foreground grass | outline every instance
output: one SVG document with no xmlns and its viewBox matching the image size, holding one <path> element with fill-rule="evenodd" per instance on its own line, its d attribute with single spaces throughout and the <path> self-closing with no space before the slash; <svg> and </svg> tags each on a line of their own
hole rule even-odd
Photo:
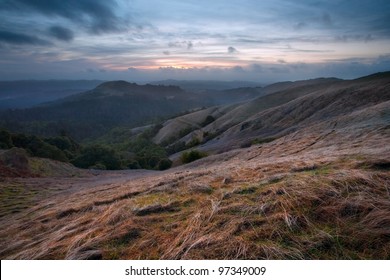
<svg viewBox="0 0 390 280">
<path fill-rule="evenodd" d="M 3 203 L 1 208 L 0 253 L 1 258 L 24 259 L 187 259 L 390 259 L 390 174 L 387 161 L 357 157 L 345 157 L 326 161 L 291 161 L 287 160 L 281 163 L 264 163 L 257 161 L 241 169 L 235 161 L 223 168 L 219 166 L 207 169 L 181 170 L 152 178 L 136 180 L 124 185 L 110 185 L 41 200 L 35 207 L 27 203 L 31 199 L 20 186 L 2 188 L 1 199 Z M 21 195 L 13 196 L 14 191 Z"/>
</svg>

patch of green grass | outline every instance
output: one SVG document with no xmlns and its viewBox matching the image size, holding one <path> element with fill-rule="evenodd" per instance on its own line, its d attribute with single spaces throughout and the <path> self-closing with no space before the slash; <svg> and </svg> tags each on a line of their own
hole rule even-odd
<svg viewBox="0 0 390 280">
<path fill-rule="evenodd" d="M 33 174 L 38 174 L 41 176 L 51 176 L 52 174 L 52 172 L 50 172 L 50 168 L 48 168 L 47 163 L 47 162 L 39 158 L 33 158 L 33 157 L 29 159 L 29 165 L 30 169 Z"/>
<path fill-rule="evenodd" d="M 327 166 L 322 166 L 311 170 L 307 170 L 303 171 L 304 174 L 315 175 L 313 176 L 322 175 L 327 175 L 331 174 L 334 170 L 332 166 L 326 165 Z"/>
<path fill-rule="evenodd" d="M 126 250 L 130 245 L 131 243 L 136 241 L 137 239 L 141 237 L 142 233 L 140 229 L 136 228 L 131 228 L 125 233 L 120 236 L 114 238 L 110 240 L 103 245 L 104 249 L 104 259 L 118 259 L 123 258 L 123 256 Z"/>
<path fill-rule="evenodd" d="M 197 150 L 192 150 L 188 152 L 183 152 L 181 155 L 180 160 L 181 158 L 182 163 L 189 163 L 207 156 L 207 153 Z"/>
<path fill-rule="evenodd" d="M 141 231 L 138 229 L 135 228 L 130 230 L 127 233 L 119 237 L 112 240 L 112 242 L 115 246 L 126 245 L 133 241 L 141 236 Z"/>
<path fill-rule="evenodd" d="M 263 186 L 275 184 L 281 182 L 284 178 L 285 180 L 286 176 L 278 175 L 274 175 L 272 176 L 271 176 L 266 179 L 261 181 L 258 186 L 261 187 L 265 187 Z"/>
<path fill-rule="evenodd" d="M 173 199 L 171 195 L 164 193 L 154 193 L 150 194 L 147 194 L 142 196 L 138 196 L 132 200 L 133 203 L 136 208 L 140 208 L 151 205 L 157 204 L 161 204 L 163 205 L 168 203 Z"/>
<path fill-rule="evenodd" d="M 390 169 L 390 161 L 385 159 L 379 159 L 377 160 L 366 160 L 361 162 L 356 165 L 356 167 L 361 169 L 372 170 L 385 171 Z"/>
<path fill-rule="evenodd" d="M 235 194 L 245 195 L 249 194 L 253 194 L 254 193 L 258 190 L 258 186 L 247 186 L 240 188 L 234 191 Z"/>
<path fill-rule="evenodd" d="M 251 141 L 251 145 L 257 145 L 271 142 L 279 138 L 277 137 L 268 137 L 266 138 L 257 138 Z"/>
<path fill-rule="evenodd" d="M 196 202 L 195 199 L 188 199 L 184 201 L 181 205 L 184 207 L 189 207 L 195 203 Z"/>
<path fill-rule="evenodd" d="M 28 208 L 32 203 L 37 193 L 37 190 L 32 191 L 25 188 L 23 184 L 15 182 L 8 183 L 2 183 L 0 186 L 0 217 L 8 215 L 8 214 L 21 212 L 23 210 Z"/>
</svg>

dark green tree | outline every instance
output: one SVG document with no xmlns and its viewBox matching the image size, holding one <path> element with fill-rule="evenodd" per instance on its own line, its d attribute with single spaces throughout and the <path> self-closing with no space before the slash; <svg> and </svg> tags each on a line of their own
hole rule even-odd
<svg viewBox="0 0 390 280">
<path fill-rule="evenodd" d="M 11 134 L 6 130 L 0 130 L 0 149 L 8 149 L 13 147 L 14 146 L 12 141 Z"/>
<path fill-rule="evenodd" d="M 121 161 L 119 157 L 114 150 L 103 146 L 97 145 L 91 145 L 93 146 L 88 146 L 82 149 L 80 156 L 76 157 L 72 162 L 75 166 L 82 168 L 92 168 L 95 166 L 101 166 L 99 167 L 105 166 L 106 169 L 113 170 L 121 169 L 122 165 L 121 166 Z"/>
<path fill-rule="evenodd" d="M 182 163 L 189 163 L 199 159 L 207 156 L 207 153 L 199 151 L 200 150 L 192 150 L 188 152 L 183 152 L 181 156 L 181 159 Z"/>
<path fill-rule="evenodd" d="M 158 164 L 158 169 L 161 170 L 165 170 L 171 168 L 172 164 L 172 161 L 170 159 L 166 158 L 165 158 L 161 160 L 160 160 Z"/>
</svg>

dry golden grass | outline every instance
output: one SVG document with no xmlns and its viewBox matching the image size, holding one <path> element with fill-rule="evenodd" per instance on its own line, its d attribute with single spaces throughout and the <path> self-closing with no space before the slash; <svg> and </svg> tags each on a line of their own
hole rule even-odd
<svg viewBox="0 0 390 280">
<path fill-rule="evenodd" d="M 35 196 L 33 200 L 21 201 L 23 208 L 14 213 L 9 208 L 19 204 L 14 201 L 10 202 L 10 196 L 4 187 L 7 181 L 1 182 L 1 198 L 9 202 L 0 206 L 3 215 L 0 219 L 0 258 L 5 259 L 283 259 L 390 259 L 390 178 L 389 161 L 388 132 L 380 132 L 367 135 L 362 134 L 346 144 L 346 135 L 312 145 L 312 141 L 319 137 L 308 133 L 306 137 L 289 135 L 273 142 L 207 158 L 186 166 L 136 177 L 125 182 L 98 183 L 100 176 L 88 186 L 89 181 L 81 186 L 79 179 L 66 179 L 69 181 L 48 181 L 44 178 L 26 179 L 22 182 L 26 188 L 39 191 L 40 181 L 46 191 Z"/>
</svg>

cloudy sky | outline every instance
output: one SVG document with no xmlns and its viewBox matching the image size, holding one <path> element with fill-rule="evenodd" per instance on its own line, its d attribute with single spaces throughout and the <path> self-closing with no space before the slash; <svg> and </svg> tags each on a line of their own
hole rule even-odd
<svg viewBox="0 0 390 280">
<path fill-rule="evenodd" d="M 265 0 L 261 1 L 249 0 L 210 1 L 200 0 L 0 0 L 0 80 L 31 79 L 121 79 L 140 82 L 171 78 L 183 79 L 248 80 L 263 82 L 304 79 L 325 76 L 352 78 L 380 71 L 390 70 L 390 0 Z"/>
</svg>

